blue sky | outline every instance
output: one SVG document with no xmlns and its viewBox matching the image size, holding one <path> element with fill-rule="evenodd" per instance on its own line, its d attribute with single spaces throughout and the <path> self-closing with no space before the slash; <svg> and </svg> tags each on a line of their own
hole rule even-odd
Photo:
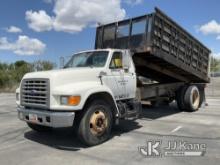
<svg viewBox="0 0 220 165">
<path fill-rule="evenodd" d="M 197 0 L 186 0 L 182 1 L 178 0 L 109 0 L 107 1 L 99 0 L 20 0 L 2 0 L 0 6 L 0 61 L 9 63 L 18 60 L 25 60 L 30 62 L 41 59 L 49 60 L 58 63 L 60 56 L 67 56 L 81 50 L 92 49 L 94 48 L 95 30 L 94 26 L 97 21 L 106 23 L 119 19 L 137 16 L 152 12 L 155 6 L 157 6 L 178 23 L 212 50 L 215 55 L 220 57 L 220 15 L 219 13 L 220 1 L 216 0 L 203 1 Z"/>
</svg>

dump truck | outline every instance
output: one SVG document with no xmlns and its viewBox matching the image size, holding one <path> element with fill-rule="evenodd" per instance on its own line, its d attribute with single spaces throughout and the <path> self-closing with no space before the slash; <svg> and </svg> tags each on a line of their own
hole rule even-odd
<svg viewBox="0 0 220 165">
<path fill-rule="evenodd" d="M 89 146 L 97 145 L 109 139 L 111 132 L 112 126 L 119 124 L 121 120 L 134 120 L 141 116 L 143 101 L 149 101 L 153 104 L 160 102 L 168 104 L 175 100 L 180 110 L 191 111 L 197 111 L 204 101 L 205 95 L 204 89 L 209 80 L 209 62 L 210 50 L 160 10 L 156 8 L 154 13 L 109 24 L 98 26 L 96 32 L 95 49 L 81 52 L 72 55 L 69 61 L 62 68 L 57 70 L 28 73 L 22 79 L 19 87 L 16 91 L 16 100 L 19 119 L 25 121 L 30 128 L 36 131 L 41 132 L 48 131 L 52 128 L 69 127 L 73 127 L 79 139 L 84 143 Z"/>
</svg>

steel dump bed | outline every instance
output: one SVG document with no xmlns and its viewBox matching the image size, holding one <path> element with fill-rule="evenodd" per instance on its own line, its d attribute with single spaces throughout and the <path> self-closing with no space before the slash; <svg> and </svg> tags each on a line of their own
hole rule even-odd
<svg viewBox="0 0 220 165">
<path fill-rule="evenodd" d="M 136 68 L 137 74 L 150 78 L 159 82 L 178 82 L 201 83 L 205 83 L 209 82 L 208 72 L 209 66 L 209 60 L 210 50 L 181 27 L 170 18 L 158 9 L 156 8 L 154 13 L 105 25 L 102 25 L 97 28 L 95 49 L 100 49 L 106 48 L 129 49 L 134 53 L 133 58 Z"/>
</svg>

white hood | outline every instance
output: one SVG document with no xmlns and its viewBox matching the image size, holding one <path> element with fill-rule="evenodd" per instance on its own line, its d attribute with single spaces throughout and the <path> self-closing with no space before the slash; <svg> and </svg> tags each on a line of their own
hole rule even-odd
<svg viewBox="0 0 220 165">
<path fill-rule="evenodd" d="M 101 70 L 102 72 L 103 68 L 71 68 L 69 69 L 65 69 L 48 71 L 36 72 L 29 73 L 24 76 L 23 79 L 40 78 L 46 78 L 50 80 L 50 85 L 56 86 L 68 84 L 72 83 L 76 83 L 88 81 L 99 81 L 99 79 L 98 77 Z"/>
</svg>

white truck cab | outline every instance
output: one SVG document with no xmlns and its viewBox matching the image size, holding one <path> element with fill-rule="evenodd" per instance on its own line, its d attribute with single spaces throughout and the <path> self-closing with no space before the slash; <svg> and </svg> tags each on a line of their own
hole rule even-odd
<svg viewBox="0 0 220 165">
<path fill-rule="evenodd" d="M 20 87 L 16 90 L 18 110 L 18 115 L 21 120 L 26 121 L 31 128 L 38 131 L 47 130 L 49 128 L 68 127 L 72 127 L 76 118 L 82 118 L 81 120 L 77 119 L 76 127 L 80 127 L 80 122 L 77 122 L 83 120 L 82 114 L 95 105 L 100 106 L 92 109 L 93 114 L 89 114 L 88 121 L 84 122 L 81 130 L 78 128 L 80 132 L 86 129 L 84 127 L 88 127 L 84 133 L 80 133 L 84 142 L 89 145 L 93 145 L 101 142 L 106 139 L 101 136 L 94 136 L 99 134 L 107 136 L 113 122 L 122 115 L 118 107 L 119 106 L 118 101 L 132 101 L 136 96 L 136 76 L 134 64 L 133 64 L 130 50 L 106 49 L 86 51 L 75 54 L 66 64 L 63 69 L 57 70 L 29 73 L 24 76 L 21 82 Z M 90 140 L 86 139 L 89 129 L 93 131 L 90 134 L 97 138 Z M 98 138 L 102 137 L 101 140 Z"/>
</svg>

